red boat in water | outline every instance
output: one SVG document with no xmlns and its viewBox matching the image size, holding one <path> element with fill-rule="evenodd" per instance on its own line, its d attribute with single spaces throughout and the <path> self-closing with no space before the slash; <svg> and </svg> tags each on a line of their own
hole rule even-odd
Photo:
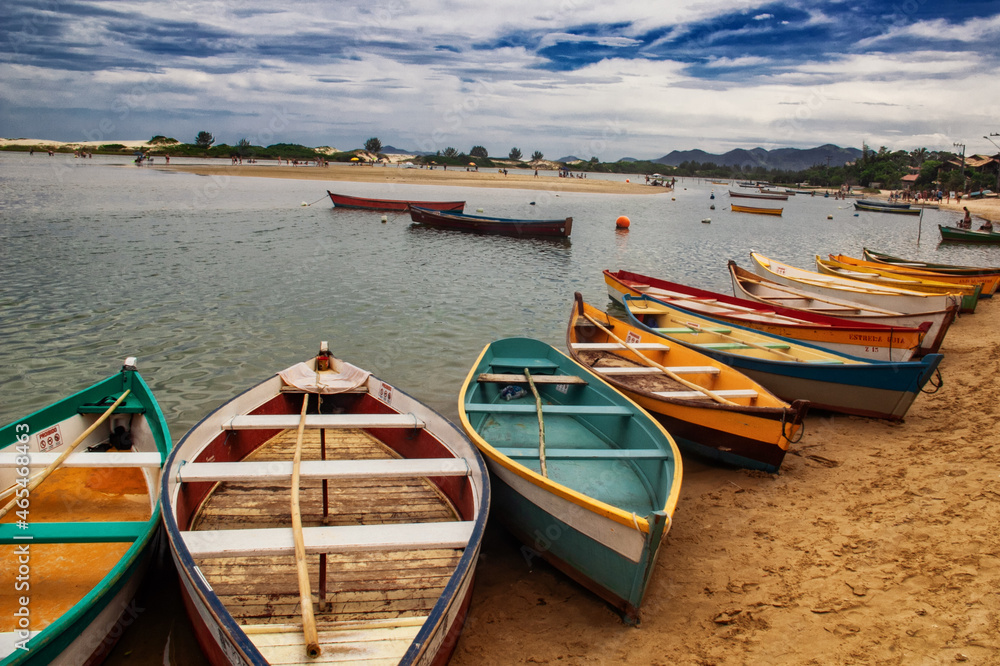
<svg viewBox="0 0 1000 666">
<path fill-rule="evenodd" d="M 327 191 L 335 208 L 337 207 L 378 210 L 406 211 L 410 204 L 431 210 L 444 211 L 452 211 L 463 212 L 466 201 L 416 201 L 369 198 L 338 194 Z"/>
<path fill-rule="evenodd" d="M 571 233 L 573 218 L 543 220 L 502 218 L 436 211 L 413 205 L 409 208 L 412 221 L 416 224 L 439 228 L 478 233 L 522 237 L 568 238 Z"/>
</svg>

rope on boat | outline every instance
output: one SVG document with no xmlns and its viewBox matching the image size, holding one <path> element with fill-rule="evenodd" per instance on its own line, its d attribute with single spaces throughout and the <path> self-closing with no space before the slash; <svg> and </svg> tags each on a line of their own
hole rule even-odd
<svg viewBox="0 0 1000 666">
<path fill-rule="evenodd" d="M 943 385 L 943 379 L 940 372 L 940 368 L 936 368 L 934 376 L 930 378 L 927 384 L 930 384 L 934 389 L 930 391 L 925 390 L 924 387 L 921 387 L 921 393 L 933 394 L 938 392 Z"/>
<path fill-rule="evenodd" d="M 795 444 L 800 443 L 804 435 L 805 427 L 804 420 L 800 425 L 800 430 L 797 438 L 793 440 L 789 438 L 786 432 L 786 423 L 787 425 L 786 417 L 788 413 L 788 408 L 782 408 L 781 425 L 781 435 L 787 440 L 789 444 Z"/>
<path fill-rule="evenodd" d="M 539 393 L 534 383 L 528 368 L 524 368 L 524 375 L 531 390 L 535 398 L 537 414 L 539 423 L 539 455 L 540 469 L 542 476 L 548 478 L 545 454 L 545 442 L 543 412 L 541 398 Z"/>
<path fill-rule="evenodd" d="M 307 207 L 324 200 L 329 198 L 329 194 L 311 203 L 305 204 L 307 203 L 303 203 L 302 206 Z"/>
</svg>

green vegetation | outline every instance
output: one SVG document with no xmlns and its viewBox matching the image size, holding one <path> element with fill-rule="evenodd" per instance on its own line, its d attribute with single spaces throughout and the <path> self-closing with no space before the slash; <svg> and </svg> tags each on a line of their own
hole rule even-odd
<svg viewBox="0 0 1000 666">
<path fill-rule="evenodd" d="M 522 153 L 520 149 L 515 147 L 510 150 L 508 158 L 515 161 L 521 161 L 522 157 Z"/>
<path fill-rule="evenodd" d="M 381 142 L 377 137 L 372 137 L 367 140 L 364 147 L 366 151 L 373 154 L 377 154 L 381 153 L 383 147 Z"/>
<path fill-rule="evenodd" d="M 206 131 L 200 131 L 196 137 L 195 144 L 199 147 L 207 149 L 215 142 L 214 136 L 210 133 Z"/>
<path fill-rule="evenodd" d="M 488 158 L 488 152 L 486 148 L 482 146 L 478 145 L 470 149 L 469 155 L 474 158 Z"/>
</svg>

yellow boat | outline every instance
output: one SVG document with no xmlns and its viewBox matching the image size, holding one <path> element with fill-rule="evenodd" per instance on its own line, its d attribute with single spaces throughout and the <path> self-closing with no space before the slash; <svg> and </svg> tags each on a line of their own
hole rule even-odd
<svg viewBox="0 0 1000 666">
<path fill-rule="evenodd" d="M 740 204 L 731 204 L 732 211 L 758 214 L 773 215 L 778 216 L 782 215 L 783 208 L 766 208 L 738 205 Z"/>
<path fill-rule="evenodd" d="M 848 265 L 873 268 L 898 274 L 952 284 L 969 285 L 981 284 L 980 298 L 992 297 L 1000 284 L 1000 273 L 954 273 L 935 270 L 929 263 L 926 268 L 856 258 L 840 254 L 831 254 L 829 259 Z"/>
</svg>

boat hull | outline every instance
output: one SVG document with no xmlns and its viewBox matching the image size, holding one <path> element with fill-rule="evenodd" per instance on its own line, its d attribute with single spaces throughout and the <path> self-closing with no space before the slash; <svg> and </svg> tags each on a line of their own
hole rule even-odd
<svg viewBox="0 0 1000 666">
<path fill-rule="evenodd" d="M 992 297 L 1000 283 L 1000 275 L 972 274 L 937 272 L 930 269 L 923 269 L 855 258 L 839 254 L 828 255 L 831 261 L 848 267 L 855 266 L 876 271 L 880 274 L 892 276 L 900 275 L 904 276 L 967 287 L 974 287 L 979 286 L 978 298 L 988 298 Z"/>
<path fill-rule="evenodd" d="M 781 216 L 783 212 L 783 208 L 766 208 L 746 206 L 735 204 L 731 204 L 731 208 L 734 212 L 738 212 L 776 216 Z"/>
<path fill-rule="evenodd" d="M 855 200 L 854 205 L 855 209 L 861 211 L 886 213 L 908 215 L 920 215 L 921 209 L 917 208 L 890 206 L 866 204 Z"/>
<path fill-rule="evenodd" d="M 939 230 L 943 241 L 949 241 L 969 243 L 974 243 L 995 244 L 1000 243 L 1000 232 L 990 231 L 983 231 L 968 229 L 961 229 L 939 225 Z"/>
<path fill-rule="evenodd" d="M 771 200 L 788 200 L 788 194 L 768 194 L 760 193 L 740 192 L 729 190 L 729 196 L 737 198 L 747 198 Z"/>
<path fill-rule="evenodd" d="M 370 198 L 338 194 L 327 191 L 334 207 L 373 210 L 382 210 L 402 212 L 406 212 L 411 205 L 433 210 L 463 212 L 466 201 L 432 201 L 398 200 Z"/>
<path fill-rule="evenodd" d="M 414 224 L 436 228 L 484 234 L 520 237 L 567 238 L 571 235 L 573 217 L 554 220 L 541 220 L 501 218 L 441 212 L 410 206 L 411 219 Z"/>
</svg>

